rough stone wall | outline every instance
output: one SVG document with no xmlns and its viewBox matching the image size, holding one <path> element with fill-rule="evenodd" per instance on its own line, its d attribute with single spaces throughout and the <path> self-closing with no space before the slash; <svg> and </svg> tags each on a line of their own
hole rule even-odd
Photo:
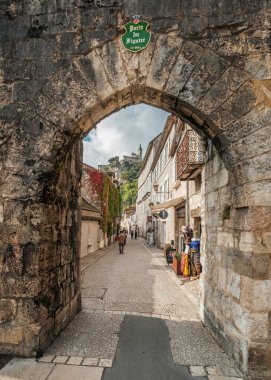
<svg viewBox="0 0 271 380">
<path fill-rule="evenodd" d="M 5 222 L 5 229 L 1 223 L 2 238 L 0 268 L 1 275 L 0 290 L 0 345 L 2 353 L 13 353 L 23 355 L 39 355 L 67 325 L 80 309 L 79 257 L 80 243 L 80 208 L 78 207 L 81 169 L 82 151 L 81 144 L 77 143 L 63 158 L 62 164 L 54 167 L 52 173 L 47 173 L 46 177 L 38 177 L 30 183 L 23 175 L 21 179 L 21 186 L 17 188 L 11 188 L 11 184 L 8 180 L 2 183 L 2 217 Z M 42 183 L 42 192 L 30 198 L 24 197 L 13 199 L 17 192 L 28 191 L 24 187 L 38 186 L 38 182 Z M 3 240 L 6 244 L 3 248 Z"/>
<path fill-rule="evenodd" d="M 270 256 L 270 116 L 270 0 L 245 0 L 170 0 L 88 0 L 18 1 L 2 0 L 0 12 L 1 65 L 0 102 L 0 232 L 1 266 L 0 298 L 6 310 L 2 317 L 1 350 L 24 354 L 33 354 L 45 345 L 44 336 L 53 337 L 55 329 L 46 311 L 42 324 L 20 322 L 18 305 L 24 291 L 28 292 L 28 313 L 35 316 L 35 302 L 50 294 L 51 272 L 58 272 L 60 266 L 58 261 L 47 268 L 43 255 L 50 257 L 67 245 L 67 252 L 75 252 L 74 241 L 71 235 L 66 245 L 67 231 L 63 225 L 65 217 L 58 210 L 70 206 L 76 215 L 76 184 L 72 187 L 69 182 L 74 176 L 59 176 L 59 168 L 68 168 L 66 154 L 74 149 L 76 143 L 96 122 L 127 105 L 142 102 L 159 107 L 184 118 L 195 126 L 196 130 L 212 139 L 229 174 L 229 191 L 232 209 L 231 218 L 220 232 L 213 227 L 220 217 L 214 208 L 206 224 L 206 232 L 211 241 L 205 266 L 216 251 L 215 244 L 217 240 L 222 251 L 231 250 L 226 256 L 230 260 L 221 264 L 227 276 L 240 276 L 240 301 L 241 310 L 257 325 L 257 315 L 270 315 L 266 323 L 269 336 L 264 338 L 260 332 L 254 337 L 240 328 L 240 339 L 222 339 L 235 334 L 236 328 L 223 322 L 212 304 L 206 304 L 209 326 L 216 331 L 228 353 L 232 352 L 245 370 L 265 375 L 270 371 L 270 322 L 271 304 L 268 291 L 271 279 Z M 135 14 L 139 14 L 151 24 L 152 38 L 148 48 L 137 54 L 126 52 L 120 44 L 121 27 Z M 234 236 L 233 247 L 220 246 L 223 233 Z M 45 308 L 53 318 L 57 297 L 52 297 Z M 58 185 L 66 193 L 67 203 L 53 190 Z M 68 312 L 68 308 L 59 316 L 57 324 L 64 321 Z M 73 282 L 73 275 L 67 272 L 67 281 Z M 76 267 L 77 259 L 75 254 L 70 263 Z M 57 225 L 60 242 L 54 236 Z M 228 298 L 227 278 L 225 294 Z"/>
<path fill-rule="evenodd" d="M 270 219 L 269 210 L 263 207 L 252 209 L 248 207 L 234 207 L 232 192 L 229 179 L 229 173 L 215 150 L 213 158 L 206 163 L 203 173 L 203 188 L 202 199 L 203 221 L 202 252 L 203 275 L 201 279 L 201 315 L 204 322 L 221 346 L 240 364 L 242 369 L 246 372 L 246 368 L 250 367 L 250 375 L 252 379 L 262 379 L 264 375 L 269 379 L 270 361 L 270 321 L 271 289 L 270 270 L 271 258 L 269 253 L 270 249 Z"/>
</svg>

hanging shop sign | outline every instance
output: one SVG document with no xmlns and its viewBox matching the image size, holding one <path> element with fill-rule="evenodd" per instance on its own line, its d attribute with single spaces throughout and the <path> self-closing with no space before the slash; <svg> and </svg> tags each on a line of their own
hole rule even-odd
<svg viewBox="0 0 271 380">
<path fill-rule="evenodd" d="M 168 212 L 165 210 L 161 210 L 159 213 L 159 217 L 162 219 L 166 219 L 168 216 Z"/>
<path fill-rule="evenodd" d="M 149 25 L 150 24 L 146 21 L 141 21 L 139 20 L 140 16 L 133 16 L 133 21 L 128 23 L 124 25 L 124 27 L 126 31 L 124 35 L 122 37 L 122 42 L 125 49 L 131 52 L 138 52 L 146 48 L 150 42 L 151 34 L 147 29 Z"/>
</svg>

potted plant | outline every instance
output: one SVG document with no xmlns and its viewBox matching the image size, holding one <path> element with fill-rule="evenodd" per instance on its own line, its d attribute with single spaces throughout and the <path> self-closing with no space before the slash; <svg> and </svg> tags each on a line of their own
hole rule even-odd
<svg viewBox="0 0 271 380">
<path fill-rule="evenodd" d="M 176 274 L 179 275 L 181 274 L 181 254 L 177 252 L 173 255 L 173 269 Z"/>
<path fill-rule="evenodd" d="M 173 247 L 172 248 L 171 244 L 166 244 L 164 248 L 164 255 L 165 259 L 167 256 L 167 252 L 171 251 Z"/>
<path fill-rule="evenodd" d="M 167 244 L 166 246 L 165 253 L 166 251 L 166 256 L 165 256 L 167 261 L 167 265 L 168 264 L 173 262 L 173 252 L 175 251 L 174 247 L 170 244 Z"/>
</svg>

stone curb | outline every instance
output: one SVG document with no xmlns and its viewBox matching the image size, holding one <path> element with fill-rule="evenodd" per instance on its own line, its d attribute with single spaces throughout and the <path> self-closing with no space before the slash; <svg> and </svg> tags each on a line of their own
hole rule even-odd
<svg viewBox="0 0 271 380">
<path fill-rule="evenodd" d="M 196 378 L 197 377 L 208 377 L 209 380 L 242 380 L 242 376 L 241 372 L 237 369 L 230 367 L 225 367 L 221 368 L 212 366 L 202 366 L 192 365 L 194 366 L 189 366 L 189 370 L 192 376 Z"/>
<path fill-rule="evenodd" d="M 109 359 L 101 358 L 95 358 L 83 357 L 71 356 L 49 355 L 45 355 L 36 361 L 40 363 L 64 364 L 66 365 L 87 366 L 92 366 L 99 367 L 108 368 L 112 367 L 113 360 Z"/>
<path fill-rule="evenodd" d="M 43 363 L 62 364 L 67 365 L 84 366 L 99 367 L 106 368 L 111 368 L 114 360 L 102 358 L 76 357 L 77 356 L 45 355 L 36 361 Z M 191 366 L 187 366 L 189 371 L 193 377 L 206 377 L 210 380 L 242 380 L 240 371 L 234 368 L 222 368 L 210 366 L 200 366 L 195 365 Z"/>
</svg>

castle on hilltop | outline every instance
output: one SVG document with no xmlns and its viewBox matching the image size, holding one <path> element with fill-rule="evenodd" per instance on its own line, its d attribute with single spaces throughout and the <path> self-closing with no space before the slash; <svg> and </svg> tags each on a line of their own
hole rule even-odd
<svg viewBox="0 0 271 380">
<path fill-rule="evenodd" d="M 142 157 L 143 151 L 141 144 L 140 143 L 137 153 L 132 152 L 130 156 L 123 156 L 123 160 L 120 160 L 118 156 L 113 157 L 108 160 L 108 164 L 102 165 L 98 165 L 98 170 L 105 172 L 106 174 L 110 176 L 114 183 L 119 184 L 121 179 L 121 169 L 130 164 L 139 163 L 143 162 L 142 161 Z"/>
</svg>

